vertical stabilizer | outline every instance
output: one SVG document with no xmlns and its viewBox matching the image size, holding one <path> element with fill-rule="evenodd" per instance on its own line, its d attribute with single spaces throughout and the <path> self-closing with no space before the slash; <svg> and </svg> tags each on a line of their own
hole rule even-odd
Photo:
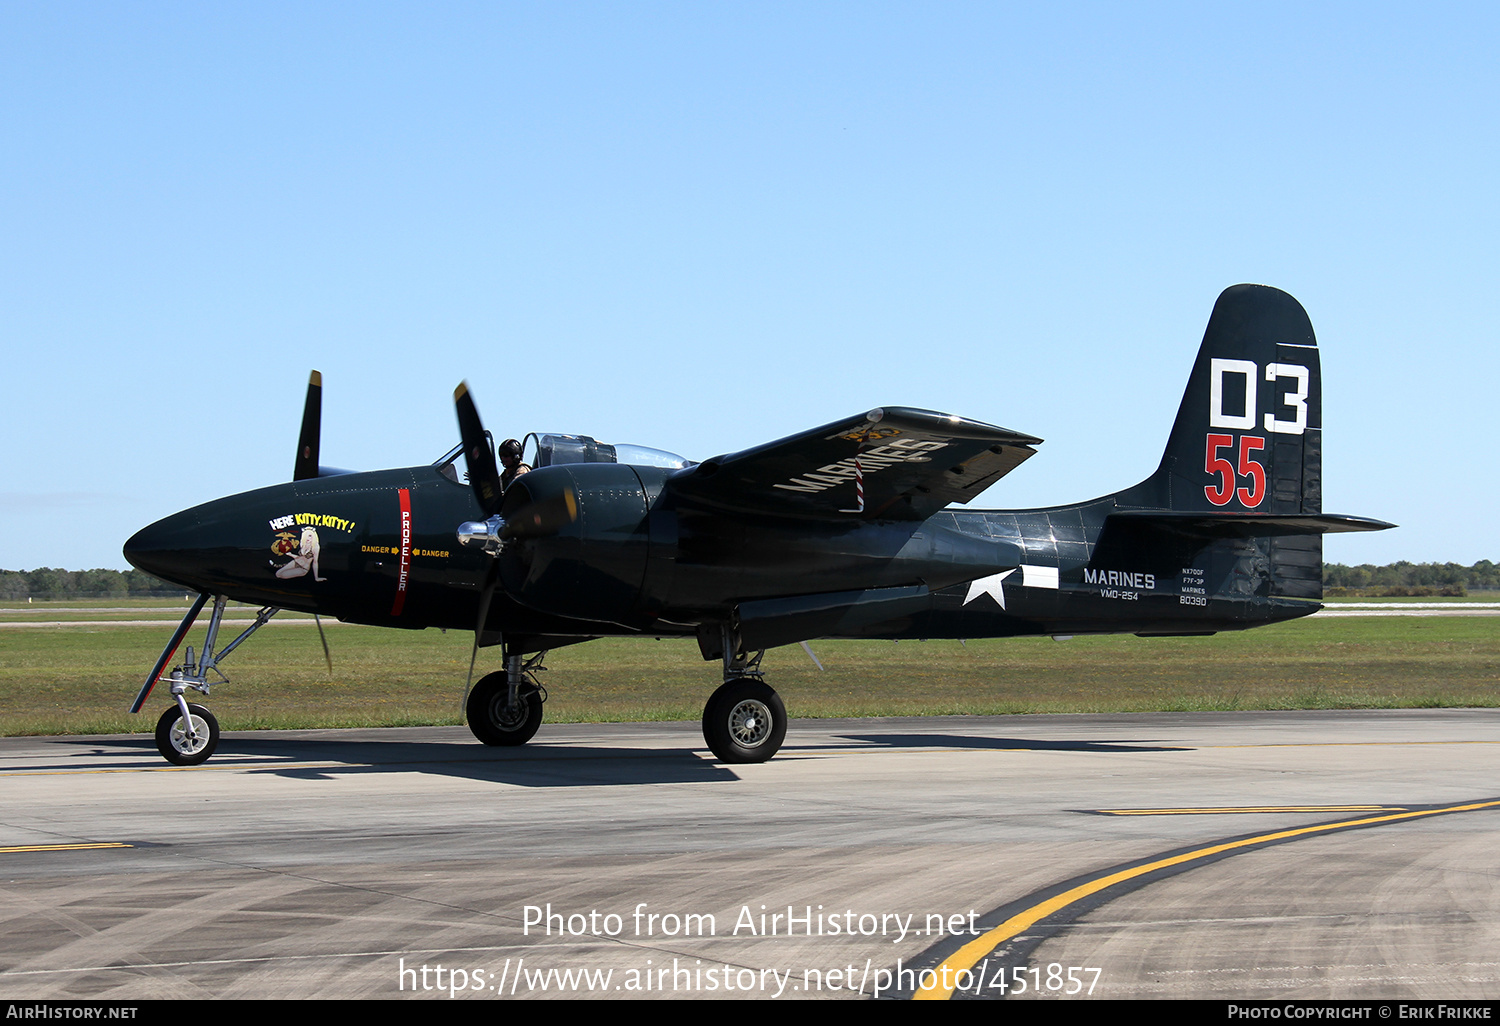
<svg viewBox="0 0 1500 1026">
<path fill-rule="evenodd" d="M 1298 516 L 1321 513 L 1321 376 L 1316 339 L 1307 313 L 1291 295 L 1267 286 L 1243 284 L 1226 289 L 1215 304 L 1159 468 L 1144 482 L 1115 496 L 1119 505 L 1215 515 L 1240 522 L 1249 536 L 1254 515 Z M 1264 581 L 1269 594 L 1300 598 L 1321 598 L 1322 534 L 1268 533 L 1238 543 L 1245 572 Z"/>
<path fill-rule="evenodd" d="M 1312 325 L 1301 305 L 1287 293 L 1261 285 L 1236 285 L 1224 291 L 1215 304 L 1160 466 L 1150 479 L 1121 496 L 1121 500 L 1182 511 L 1281 514 L 1315 514 L 1321 512 L 1321 385 L 1318 352 Z"/>
</svg>

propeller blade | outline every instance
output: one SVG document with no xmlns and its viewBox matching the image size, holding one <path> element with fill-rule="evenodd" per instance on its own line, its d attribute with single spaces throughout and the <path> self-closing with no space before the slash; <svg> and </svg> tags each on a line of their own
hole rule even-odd
<svg viewBox="0 0 1500 1026">
<path fill-rule="evenodd" d="M 491 558 L 485 584 L 482 591 L 467 679 L 460 707 L 461 716 L 466 711 L 480 641 L 493 595 L 499 579 L 496 561 Z"/>
<path fill-rule="evenodd" d="M 494 453 L 489 444 L 476 406 L 465 381 L 455 390 L 454 398 L 470 483 L 486 516 L 492 515 L 499 509 L 503 492 Z"/>
<path fill-rule="evenodd" d="M 304 406 L 303 416 L 292 480 L 297 481 L 319 477 L 319 457 L 322 385 L 320 372 L 312 369 Z"/>
<path fill-rule="evenodd" d="M 578 507 L 576 495 L 571 488 L 566 488 L 559 494 L 524 504 L 506 516 L 500 535 L 501 539 L 536 537 L 553 535 L 578 518 Z"/>
<path fill-rule="evenodd" d="M 322 645 L 331 681 L 333 678 L 333 669 L 331 660 L 331 656 L 325 633 L 322 627 L 320 617 L 314 613 L 315 624 L 316 624 Z"/>
</svg>

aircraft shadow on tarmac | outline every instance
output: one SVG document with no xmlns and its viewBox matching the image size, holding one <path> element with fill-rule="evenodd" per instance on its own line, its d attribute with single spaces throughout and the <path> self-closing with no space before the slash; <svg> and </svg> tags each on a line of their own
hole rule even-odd
<svg viewBox="0 0 1500 1026">
<path fill-rule="evenodd" d="M 1150 743 L 1142 739 L 1120 740 L 1048 740 L 924 733 L 920 734 L 848 734 L 840 736 L 868 745 L 895 748 L 925 748 L 1028 751 L 1055 751 L 1101 753 L 1176 752 L 1193 750 L 1187 746 Z"/>
<path fill-rule="evenodd" d="M 354 774 L 415 772 L 528 787 L 557 787 L 727 781 L 739 779 L 733 770 L 689 748 L 664 749 L 570 745 L 539 745 L 510 749 L 471 744 L 412 741 L 351 741 L 323 738 L 247 738 L 226 736 L 219 745 L 213 765 L 216 770 L 232 769 L 309 780 L 329 779 Z M 98 756 L 107 751 L 155 756 L 156 749 L 151 738 L 92 739 L 78 755 Z M 143 769 L 143 763 L 133 757 L 89 766 L 93 770 Z M 79 766 L 63 764 L 41 768 L 75 769 Z"/>
<path fill-rule="evenodd" d="M 353 774 L 414 772 L 530 787 L 556 787 L 733 781 L 741 778 L 734 768 L 717 762 L 693 747 L 640 748 L 578 744 L 542 744 L 513 749 L 437 741 L 356 740 L 300 737 L 249 738 L 225 736 L 216 755 L 214 769 L 235 769 L 305 780 L 332 779 Z M 1154 743 L 1144 739 L 1108 740 L 1051 740 L 947 734 L 909 733 L 851 734 L 837 735 L 844 743 L 788 744 L 787 756 L 849 750 L 850 744 L 873 749 L 953 749 L 983 751 L 1052 751 L 1108 754 L 1185 751 L 1185 746 Z M 121 759 L 90 763 L 90 770 L 142 769 L 142 762 L 134 756 L 155 754 L 151 738 L 142 737 L 62 741 L 76 750 L 65 761 L 46 768 L 78 768 L 75 759 L 118 753 Z"/>
</svg>

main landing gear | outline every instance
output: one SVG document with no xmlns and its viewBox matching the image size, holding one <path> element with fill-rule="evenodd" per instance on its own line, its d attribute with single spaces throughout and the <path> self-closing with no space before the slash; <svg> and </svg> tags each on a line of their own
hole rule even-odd
<svg viewBox="0 0 1500 1026">
<path fill-rule="evenodd" d="M 535 735 L 542 722 L 546 692 L 537 679 L 535 674 L 544 669 L 541 664 L 544 653 L 540 653 L 523 663 L 520 655 L 505 655 L 506 669 L 487 675 L 476 684 L 465 702 L 466 719 L 474 736 L 486 745 L 499 746 L 517 746 L 525 744 Z"/>
<path fill-rule="evenodd" d="M 787 728 L 787 714 L 780 696 L 765 683 L 759 667 L 764 652 L 745 653 L 737 632 L 727 626 L 722 629 L 724 681 L 706 702 L 702 718 L 703 737 L 715 757 L 723 763 L 744 764 L 764 762 L 775 756 L 783 743 Z M 545 652 L 524 660 L 519 654 L 505 653 L 505 669 L 482 677 L 465 699 L 465 715 L 471 731 L 478 740 L 490 746 L 520 746 L 530 741 L 542 723 L 546 691 L 537 678 Z"/>
<path fill-rule="evenodd" d="M 224 596 L 216 596 L 202 652 L 195 658 L 192 647 L 188 646 L 183 664 L 173 669 L 167 679 L 175 702 L 164 711 L 157 724 L 155 738 L 159 752 L 168 762 L 181 766 L 200 765 L 213 754 L 219 741 L 220 732 L 217 720 L 204 706 L 187 703 L 186 694 L 190 688 L 208 696 L 211 686 L 210 673 L 226 684 L 228 680 L 217 664 L 279 611 L 278 607 L 263 607 L 252 624 L 215 656 L 215 647 L 227 600 Z M 210 596 L 201 593 L 184 618 L 146 680 L 131 709 L 138 713 Z"/>
<path fill-rule="evenodd" d="M 787 715 L 781 698 L 764 680 L 759 665 L 764 652 L 746 653 L 742 648 L 737 632 L 726 626 L 722 629 L 724 682 L 706 702 L 702 720 L 703 735 L 708 747 L 721 762 L 739 764 L 765 762 L 775 755 L 783 743 L 787 727 Z"/>
</svg>

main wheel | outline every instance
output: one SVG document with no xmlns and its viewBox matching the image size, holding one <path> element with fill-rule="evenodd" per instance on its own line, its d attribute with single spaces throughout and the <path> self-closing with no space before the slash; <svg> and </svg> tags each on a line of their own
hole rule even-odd
<svg viewBox="0 0 1500 1026">
<path fill-rule="evenodd" d="M 754 678 L 740 677 L 726 682 L 714 692 L 706 704 L 702 722 L 705 741 L 720 761 L 728 763 L 757 763 L 767 761 L 777 753 L 785 737 L 787 718 L 783 702 L 777 693 L 762 681 Z"/>
<path fill-rule="evenodd" d="M 188 708 L 192 725 L 192 737 L 188 732 L 187 725 L 177 705 L 169 706 L 158 720 L 155 733 L 156 744 L 163 757 L 172 764 L 186 766 L 197 765 L 206 761 L 215 751 L 220 735 L 219 725 L 211 712 L 202 706 L 190 704 Z"/>
<path fill-rule="evenodd" d="M 509 691 L 506 671 L 499 671 L 483 677 L 471 692 L 466 707 L 468 724 L 475 737 L 486 745 L 507 746 L 522 746 L 535 735 L 543 720 L 543 703 L 539 690 L 523 681 L 514 707 L 508 703 Z"/>
</svg>

